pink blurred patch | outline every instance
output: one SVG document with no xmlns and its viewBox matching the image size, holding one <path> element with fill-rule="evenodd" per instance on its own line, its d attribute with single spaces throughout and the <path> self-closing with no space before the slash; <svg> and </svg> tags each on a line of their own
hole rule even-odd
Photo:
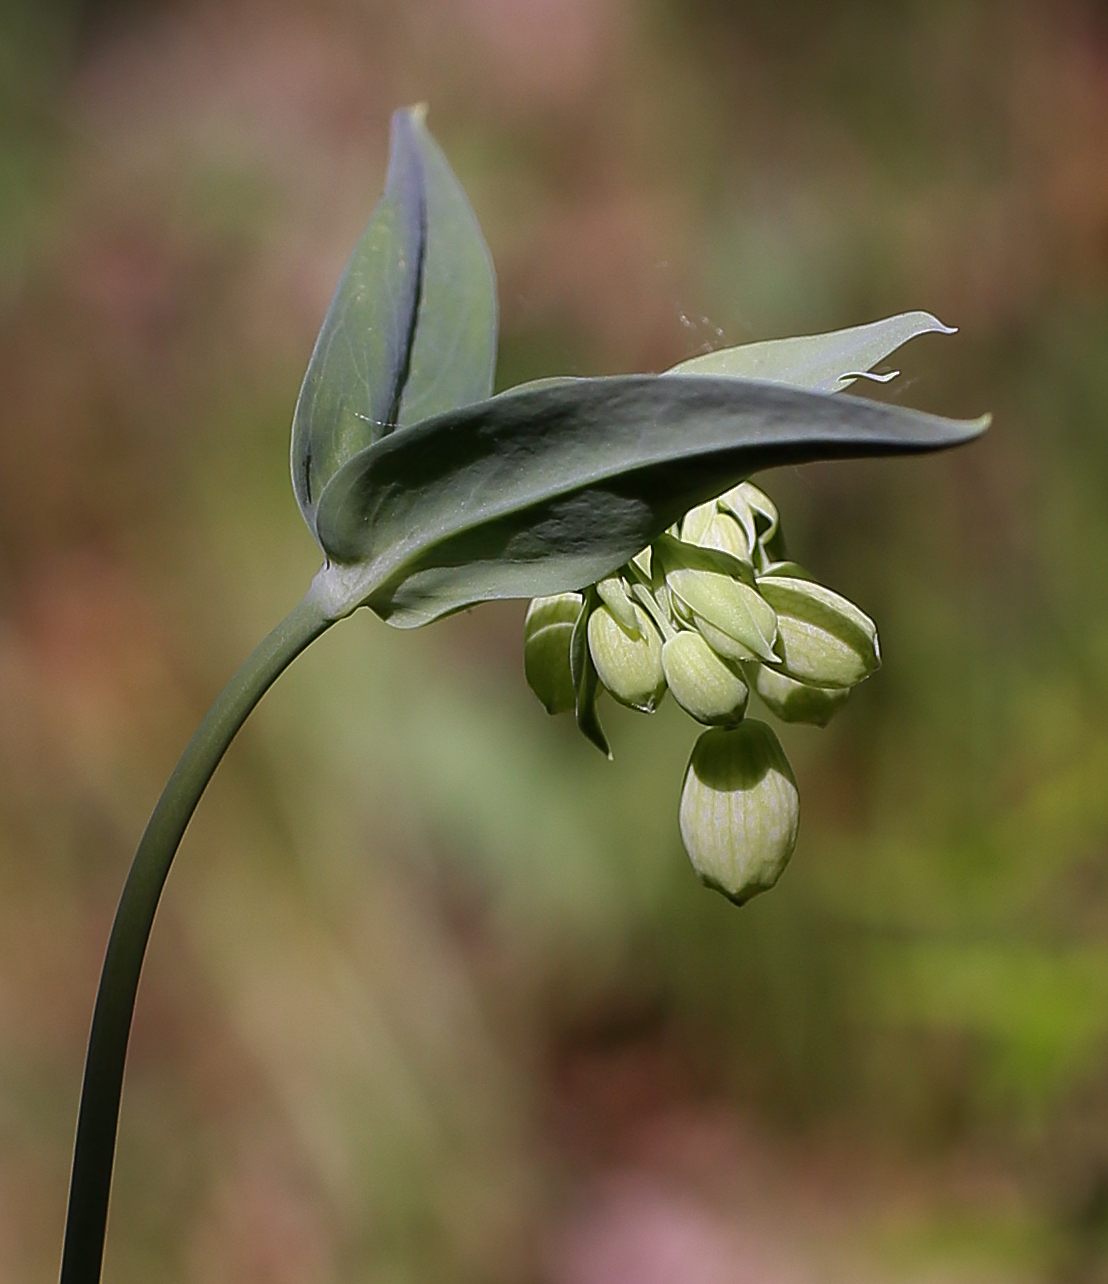
<svg viewBox="0 0 1108 1284">
<path fill-rule="evenodd" d="M 609 0 L 462 0 L 455 12 L 461 11 L 488 50 L 496 74 L 518 105 L 563 103 L 578 100 L 600 78 L 616 4 Z"/>
<path fill-rule="evenodd" d="M 747 1227 L 732 1224 L 706 1204 L 686 1192 L 670 1188 L 645 1173 L 630 1172 L 611 1176 L 596 1185 L 586 1206 L 572 1214 L 555 1239 L 549 1262 L 550 1277 L 554 1284 L 799 1284 L 803 1277 L 781 1259 L 780 1252 Z"/>
</svg>

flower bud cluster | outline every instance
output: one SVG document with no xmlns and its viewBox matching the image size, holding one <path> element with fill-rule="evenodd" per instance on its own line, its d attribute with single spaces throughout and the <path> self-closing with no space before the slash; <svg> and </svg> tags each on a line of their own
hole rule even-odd
<svg viewBox="0 0 1108 1284">
<path fill-rule="evenodd" d="M 739 904 L 774 884 L 795 848 L 800 809 L 796 781 L 776 735 L 765 723 L 745 718 L 751 689 L 780 720 L 825 725 L 859 683 L 880 667 L 876 625 L 858 608 L 787 560 L 776 506 L 759 488 L 745 481 L 719 497 L 693 509 L 655 543 L 609 577 L 583 591 L 533 600 L 526 615 L 524 657 L 527 681 L 550 713 L 575 710 L 581 730 L 607 750 L 594 707 L 600 687 L 629 708 L 653 713 L 668 690 L 682 709 L 708 728 L 696 743 L 687 769 L 680 808 L 682 838 L 700 878 Z"/>
</svg>

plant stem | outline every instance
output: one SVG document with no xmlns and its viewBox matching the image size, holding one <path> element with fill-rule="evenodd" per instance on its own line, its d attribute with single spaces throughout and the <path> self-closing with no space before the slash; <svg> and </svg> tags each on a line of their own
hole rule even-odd
<svg viewBox="0 0 1108 1284">
<path fill-rule="evenodd" d="M 121 1094 L 129 1035 L 143 959 L 159 899 L 176 852 L 196 805 L 227 747 L 265 692 L 294 659 L 335 621 L 315 583 L 299 604 L 269 633 L 229 681 L 190 740 L 149 819 L 124 886 L 108 944 L 91 1026 L 76 1136 L 60 1279 L 62 1284 L 96 1284 L 100 1279 Z"/>
</svg>

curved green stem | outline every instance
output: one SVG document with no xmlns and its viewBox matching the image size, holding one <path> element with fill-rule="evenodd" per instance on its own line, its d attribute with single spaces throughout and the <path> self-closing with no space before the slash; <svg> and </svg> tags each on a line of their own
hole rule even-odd
<svg viewBox="0 0 1108 1284">
<path fill-rule="evenodd" d="M 76 1137 L 60 1279 L 62 1284 L 96 1284 L 100 1278 L 123 1076 L 135 1000 L 145 951 L 159 899 L 175 854 L 200 797 L 232 739 L 271 684 L 305 648 L 329 627 L 335 617 L 317 583 L 293 611 L 264 639 L 226 685 L 186 747 L 151 816 L 137 850 L 123 890 L 106 953 L 90 1033 Z"/>
</svg>

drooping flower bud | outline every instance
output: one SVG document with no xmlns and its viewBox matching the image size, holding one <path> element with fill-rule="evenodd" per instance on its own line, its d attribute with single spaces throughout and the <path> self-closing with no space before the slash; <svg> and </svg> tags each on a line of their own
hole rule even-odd
<svg viewBox="0 0 1108 1284">
<path fill-rule="evenodd" d="M 574 625 L 582 609 L 583 599 L 579 593 L 565 593 L 558 595 L 533 599 L 528 607 L 524 624 L 524 668 L 527 682 L 549 713 L 554 714 L 571 710 L 575 707 L 575 689 L 570 666 L 570 644 Z"/>
<path fill-rule="evenodd" d="M 601 599 L 625 630 L 633 636 L 637 637 L 639 633 L 635 604 L 631 600 L 623 581 L 618 575 L 607 577 L 597 583 L 597 591 Z"/>
<path fill-rule="evenodd" d="M 640 570 L 647 580 L 651 579 L 652 573 L 652 564 L 651 549 L 649 546 L 641 550 L 632 560 L 633 564 Z"/>
<path fill-rule="evenodd" d="M 776 612 L 778 622 L 777 659 L 784 674 L 805 683 L 827 687 L 850 687 L 863 680 L 880 666 L 880 656 L 876 627 L 872 620 L 846 598 L 811 580 L 775 573 L 758 578 L 758 591 Z"/>
<path fill-rule="evenodd" d="M 751 661 L 750 649 L 738 642 L 727 633 L 710 623 L 701 616 L 694 613 L 689 615 L 689 626 L 697 630 L 720 657 L 733 664 Z"/>
<path fill-rule="evenodd" d="M 715 549 L 706 549 L 665 536 L 655 545 L 665 569 L 666 583 L 673 597 L 681 602 L 714 649 L 731 660 L 775 659 L 773 646 L 776 638 L 776 618 L 772 609 L 755 588 L 746 581 L 751 572 L 737 560 Z"/>
<path fill-rule="evenodd" d="M 724 494 L 718 500 L 719 507 L 737 520 L 744 531 L 753 559 L 760 569 L 784 557 L 784 541 L 779 522 L 778 510 L 771 499 L 753 483 L 745 481 Z"/>
<path fill-rule="evenodd" d="M 660 591 L 665 594 L 664 602 L 668 605 L 670 616 L 676 625 L 689 629 L 697 628 L 695 615 L 686 605 L 679 596 L 671 592 L 667 583 L 663 583 Z"/>
<path fill-rule="evenodd" d="M 776 670 L 764 665 L 746 667 L 747 676 L 759 696 L 769 709 L 783 721 L 824 726 L 849 697 L 850 687 L 833 688 L 803 684 Z"/>
<path fill-rule="evenodd" d="M 681 540 L 706 548 L 714 548 L 729 554 L 750 566 L 753 535 L 753 524 L 750 537 L 732 513 L 721 511 L 718 501 L 711 501 L 690 511 L 685 517 L 681 525 Z"/>
<path fill-rule="evenodd" d="M 798 841 L 799 795 L 792 769 L 775 734 L 765 723 L 749 718 L 733 728 L 714 728 L 702 734 L 694 747 L 686 772 L 679 812 L 681 835 L 693 865 L 702 881 L 739 905 L 776 884 Z"/>
<path fill-rule="evenodd" d="M 717 500 L 711 500 L 688 511 L 680 524 L 680 538 L 688 543 L 699 544 L 712 519 L 719 511 Z"/>
<path fill-rule="evenodd" d="M 717 512 L 710 522 L 698 542 L 705 548 L 714 548 L 729 554 L 747 565 L 752 564 L 752 547 L 742 526 L 730 513 Z"/>
<path fill-rule="evenodd" d="M 748 698 L 748 688 L 739 673 L 716 653 L 698 631 L 681 630 L 666 641 L 662 648 L 662 662 L 666 680 L 677 703 L 694 718 L 707 725 L 728 725 L 740 721 L 744 715 Z"/>
<path fill-rule="evenodd" d="M 638 637 L 626 630 L 606 606 L 599 606 L 588 619 L 589 652 L 601 683 L 617 701 L 643 712 L 654 712 L 665 693 L 666 683 L 661 657 L 662 649 L 661 638 L 644 610 L 632 602 L 638 629 Z"/>
</svg>

